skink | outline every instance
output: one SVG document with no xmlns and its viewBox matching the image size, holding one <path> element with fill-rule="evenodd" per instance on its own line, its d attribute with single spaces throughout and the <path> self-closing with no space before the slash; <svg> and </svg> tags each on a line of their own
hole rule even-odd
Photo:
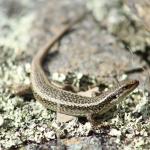
<svg viewBox="0 0 150 150">
<path fill-rule="evenodd" d="M 33 59 L 31 67 L 31 86 L 35 99 L 42 103 L 46 107 L 51 109 L 51 110 L 70 115 L 77 116 L 85 116 L 103 114 L 115 105 L 122 101 L 122 100 L 138 86 L 139 82 L 140 81 L 134 80 L 127 81 L 119 84 L 121 85 L 115 88 L 114 88 L 107 92 L 102 94 L 102 95 L 94 97 L 87 97 L 81 96 L 71 92 L 60 89 L 53 85 L 48 79 L 43 69 L 43 62 L 48 52 L 53 46 L 54 44 L 60 40 L 64 35 L 66 33 L 71 29 L 73 25 L 76 21 L 64 26 L 59 33 L 54 36 L 47 44 L 45 47 L 38 51 L 34 58 Z"/>
</svg>

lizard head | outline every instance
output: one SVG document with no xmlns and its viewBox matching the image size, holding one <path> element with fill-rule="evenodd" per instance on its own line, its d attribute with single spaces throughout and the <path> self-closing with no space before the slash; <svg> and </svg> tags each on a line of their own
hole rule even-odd
<svg viewBox="0 0 150 150">
<path fill-rule="evenodd" d="M 127 80 L 129 81 L 124 81 L 119 84 L 120 85 L 114 88 L 109 91 L 106 91 L 109 93 L 105 94 L 103 101 L 103 102 L 101 101 L 100 105 L 101 111 L 97 110 L 98 113 L 101 114 L 105 113 L 107 111 L 115 105 L 122 101 L 125 97 L 129 95 L 139 84 L 139 81 L 137 80 Z"/>
<path fill-rule="evenodd" d="M 115 88 L 115 89 L 111 94 L 110 96 L 114 97 L 114 100 L 113 97 L 111 103 L 113 104 L 117 104 L 119 102 L 129 94 L 139 85 L 139 81 L 137 80 L 127 80 L 129 81 L 124 81 L 120 83 L 119 87 Z"/>
<path fill-rule="evenodd" d="M 137 80 L 130 80 L 126 81 L 122 82 L 122 83 L 119 90 L 121 95 L 121 92 L 123 96 L 124 95 L 128 94 L 134 90 L 139 84 L 139 81 Z"/>
</svg>

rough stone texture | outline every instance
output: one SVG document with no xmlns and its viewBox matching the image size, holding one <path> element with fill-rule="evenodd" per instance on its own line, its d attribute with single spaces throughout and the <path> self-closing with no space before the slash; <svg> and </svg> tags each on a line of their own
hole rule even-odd
<svg viewBox="0 0 150 150">
<path fill-rule="evenodd" d="M 0 148 L 11 148 L 22 147 L 28 149 L 62 149 L 98 149 L 102 148 L 107 149 L 143 148 L 148 149 L 149 143 L 150 128 L 149 124 L 150 106 L 148 99 L 149 93 L 145 90 L 145 86 L 141 89 L 137 90 L 115 109 L 114 116 L 111 116 L 112 111 L 104 116 L 102 121 L 101 128 L 93 133 L 91 131 L 91 125 L 87 122 L 83 120 L 73 120 L 67 123 L 57 123 L 55 114 L 47 110 L 37 102 L 28 98 L 22 98 L 12 95 L 8 87 L 12 84 L 29 83 L 30 63 L 35 53 L 63 26 L 63 24 L 86 11 L 87 11 L 87 1 L 81 0 L 63 0 L 59 1 L 53 0 L 49 1 L 45 0 L 25 0 L 21 1 L 17 0 L 0 0 L 0 16 L 1 20 L 0 25 L 0 111 Z M 116 75 L 119 80 L 130 78 L 140 79 L 142 85 L 149 85 L 146 80 L 148 77 L 148 69 L 137 71 L 133 70 L 150 64 L 148 51 L 149 43 L 149 35 L 145 33 L 139 24 L 127 13 L 120 13 L 124 18 L 112 24 L 111 19 L 116 17 L 103 17 L 100 21 L 93 12 L 85 17 L 83 21 L 73 27 L 73 31 L 66 35 L 52 50 L 61 50 L 57 55 L 53 54 L 48 55 L 46 62 L 46 69 L 52 73 L 52 76 L 57 73 L 57 80 L 63 81 L 68 78 L 71 82 L 78 86 L 79 90 L 91 88 L 94 86 L 98 87 L 102 84 L 99 80 L 105 85 L 104 88 L 108 86 L 107 82 L 112 83 Z M 122 2 L 118 0 L 114 0 L 113 2 L 116 9 L 121 6 Z M 93 0 L 94 5 L 90 9 L 94 12 L 99 1 Z M 136 53 L 132 54 L 129 50 L 128 45 Z M 109 12 L 104 6 L 103 11 Z M 95 13 L 102 13 L 99 9 Z M 68 76 L 68 71 L 76 73 L 70 73 Z M 119 5 L 114 3 L 119 1 Z M 90 142 L 89 146 L 86 141 Z"/>
<path fill-rule="evenodd" d="M 148 0 L 126 0 L 127 5 L 128 5 L 134 14 L 141 19 L 141 21 L 150 32 L 150 16 L 148 15 L 150 12 L 150 8 L 149 10 L 150 6 L 150 1 Z"/>
</svg>

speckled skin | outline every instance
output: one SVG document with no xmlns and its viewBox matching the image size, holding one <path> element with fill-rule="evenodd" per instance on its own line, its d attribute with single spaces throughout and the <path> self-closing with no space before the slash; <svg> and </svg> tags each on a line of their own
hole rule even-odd
<svg viewBox="0 0 150 150">
<path fill-rule="evenodd" d="M 44 48 L 38 51 L 38 52 L 33 59 L 32 63 L 31 72 L 31 82 L 32 90 L 36 99 L 42 103 L 45 106 L 51 109 L 51 110 L 70 115 L 79 116 L 86 116 L 89 114 L 93 115 L 94 114 L 101 114 L 105 112 L 111 108 L 116 104 L 120 102 L 120 101 L 137 87 L 139 83 L 137 80 L 127 81 L 123 83 L 121 83 L 121 86 L 112 89 L 108 92 L 96 97 L 86 97 L 75 94 L 61 89 L 56 88 L 48 79 L 44 71 L 43 72 L 42 64 L 44 59 L 47 54 L 49 49 L 59 40 L 60 40 L 65 33 L 69 31 L 74 23 L 72 23 L 72 24 L 64 26 L 64 28 L 49 42 L 48 43 Z"/>
</svg>

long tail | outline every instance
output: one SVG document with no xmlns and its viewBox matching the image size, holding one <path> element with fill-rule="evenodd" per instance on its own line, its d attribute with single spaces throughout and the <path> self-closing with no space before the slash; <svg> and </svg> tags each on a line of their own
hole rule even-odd
<svg viewBox="0 0 150 150">
<path fill-rule="evenodd" d="M 43 45 L 45 46 L 41 48 L 35 56 L 34 55 L 33 61 L 35 61 L 40 64 L 42 64 L 43 61 L 49 50 L 53 47 L 55 43 L 61 39 L 67 32 L 71 30 L 72 26 L 74 25 L 78 22 L 84 18 L 87 13 L 85 11 L 83 14 L 74 20 L 72 21 L 68 24 L 64 25 L 64 27 L 51 39 L 46 43 L 48 44 Z"/>
</svg>

